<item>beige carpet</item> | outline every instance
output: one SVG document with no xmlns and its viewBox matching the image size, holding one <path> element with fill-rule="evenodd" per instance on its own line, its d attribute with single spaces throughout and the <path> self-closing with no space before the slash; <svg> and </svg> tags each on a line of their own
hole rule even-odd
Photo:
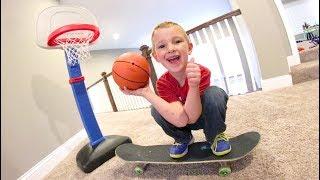
<svg viewBox="0 0 320 180">
<path fill-rule="evenodd" d="M 293 85 L 294 84 L 312 80 L 319 79 L 319 45 L 314 46 L 312 45 L 314 44 L 309 41 L 304 41 L 297 44 L 298 46 L 303 47 L 306 49 L 300 52 L 299 53 L 301 64 L 298 64 L 290 67 Z"/>
<path fill-rule="evenodd" d="M 306 62 L 296 65 L 290 67 L 291 71 L 292 81 L 293 84 L 295 84 L 312 80 L 319 79 L 319 60 L 312 60 L 314 61 L 310 61 Z"/>
<path fill-rule="evenodd" d="M 225 179 L 319 179 L 319 97 L 318 93 L 319 87 L 319 79 L 289 87 L 267 92 L 257 92 L 245 95 L 230 97 L 228 104 L 227 117 L 227 133 L 231 136 L 235 136 L 248 131 L 258 131 L 261 135 L 261 140 L 259 144 L 252 154 L 243 159 L 234 162 L 231 166 L 233 173 Z M 71 154 L 54 169 L 50 173 L 46 179 L 132 179 L 217 179 L 222 178 L 217 175 L 219 166 L 215 163 L 187 165 L 150 165 L 147 171 L 142 175 L 138 177 L 133 174 L 134 165 L 121 161 L 119 158 L 115 157 L 105 163 L 91 173 L 85 174 L 77 167 L 75 159 L 76 155 L 79 150 L 86 142 L 82 142 Z M 144 109 L 140 110 L 96 115 L 101 128 L 104 133 L 109 135 L 113 134 L 130 136 L 134 143 L 142 145 L 163 144 L 172 143 L 172 140 L 162 132 L 161 128 L 155 123 L 150 115 L 150 109 Z M 203 140 L 204 136 L 201 130 L 193 132 L 197 141 Z"/>
</svg>

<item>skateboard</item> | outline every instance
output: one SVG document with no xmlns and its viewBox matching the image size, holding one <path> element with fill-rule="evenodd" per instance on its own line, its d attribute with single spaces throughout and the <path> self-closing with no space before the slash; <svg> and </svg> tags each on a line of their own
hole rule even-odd
<svg viewBox="0 0 320 180">
<path fill-rule="evenodd" d="M 172 145 L 162 145 L 142 146 L 130 143 L 122 144 L 116 148 L 115 153 L 119 158 L 127 162 L 141 164 L 136 166 L 134 170 L 136 175 L 141 175 L 147 168 L 149 164 L 183 164 L 206 163 L 220 163 L 219 176 L 226 176 L 231 173 L 230 162 L 238 160 L 246 156 L 256 147 L 259 142 L 260 138 L 260 134 L 257 132 L 248 132 L 229 139 L 231 144 L 231 152 L 223 156 L 217 156 L 213 154 L 209 143 L 205 142 L 196 142 L 190 145 L 189 146 L 188 153 L 183 157 L 178 159 L 174 159 L 169 156 L 169 149 Z"/>
</svg>

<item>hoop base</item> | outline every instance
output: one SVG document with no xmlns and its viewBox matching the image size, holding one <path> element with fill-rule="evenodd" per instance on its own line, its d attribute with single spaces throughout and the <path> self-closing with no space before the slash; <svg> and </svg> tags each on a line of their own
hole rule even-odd
<svg viewBox="0 0 320 180">
<path fill-rule="evenodd" d="M 78 166 L 83 172 L 88 173 L 92 172 L 94 170 L 108 160 L 115 156 L 115 149 L 120 145 L 126 143 L 132 143 L 132 141 L 129 137 L 116 135 L 108 135 L 110 136 L 106 136 L 104 141 L 100 143 L 97 147 L 93 149 L 90 143 L 86 144 L 78 153 L 76 157 L 76 161 Z"/>
</svg>

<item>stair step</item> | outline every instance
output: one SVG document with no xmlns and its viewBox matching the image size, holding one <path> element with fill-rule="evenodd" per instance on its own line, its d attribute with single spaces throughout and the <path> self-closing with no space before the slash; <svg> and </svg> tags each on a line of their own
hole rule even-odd
<svg viewBox="0 0 320 180">
<path fill-rule="evenodd" d="M 307 62 L 317 59 L 319 59 L 319 45 L 316 45 L 318 46 L 308 49 L 306 49 L 300 52 L 299 54 L 301 63 Z"/>
<path fill-rule="evenodd" d="M 311 61 L 303 63 L 290 67 L 291 72 L 290 73 L 292 77 L 292 83 L 295 84 L 312 80 L 319 79 L 319 61 L 318 59 L 314 59 Z"/>
</svg>

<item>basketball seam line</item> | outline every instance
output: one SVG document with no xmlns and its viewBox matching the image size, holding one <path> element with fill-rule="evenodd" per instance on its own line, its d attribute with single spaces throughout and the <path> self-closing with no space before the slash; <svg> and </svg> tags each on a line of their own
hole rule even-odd
<svg viewBox="0 0 320 180">
<path fill-rule="evenodd" d="M 141 82 L 130 80 L 120 75 L 115 71 L 113 70 L 114 73 L 118 76 L 128 81 L 136 83 L 144 83 L 148 81 Z"/>
<path fill-rule="evenodd" d="M 140 68 L 145 72 L 147 73 L 150 78 L 150 74 L 143 68 L 142 67 L 135 64 L 132 65 L 134 65 Z M 128 63 L 132 64 L 131 62 L 123 61 L 118 61 L 116 62 L 121 62 Z"/>
</svg>

